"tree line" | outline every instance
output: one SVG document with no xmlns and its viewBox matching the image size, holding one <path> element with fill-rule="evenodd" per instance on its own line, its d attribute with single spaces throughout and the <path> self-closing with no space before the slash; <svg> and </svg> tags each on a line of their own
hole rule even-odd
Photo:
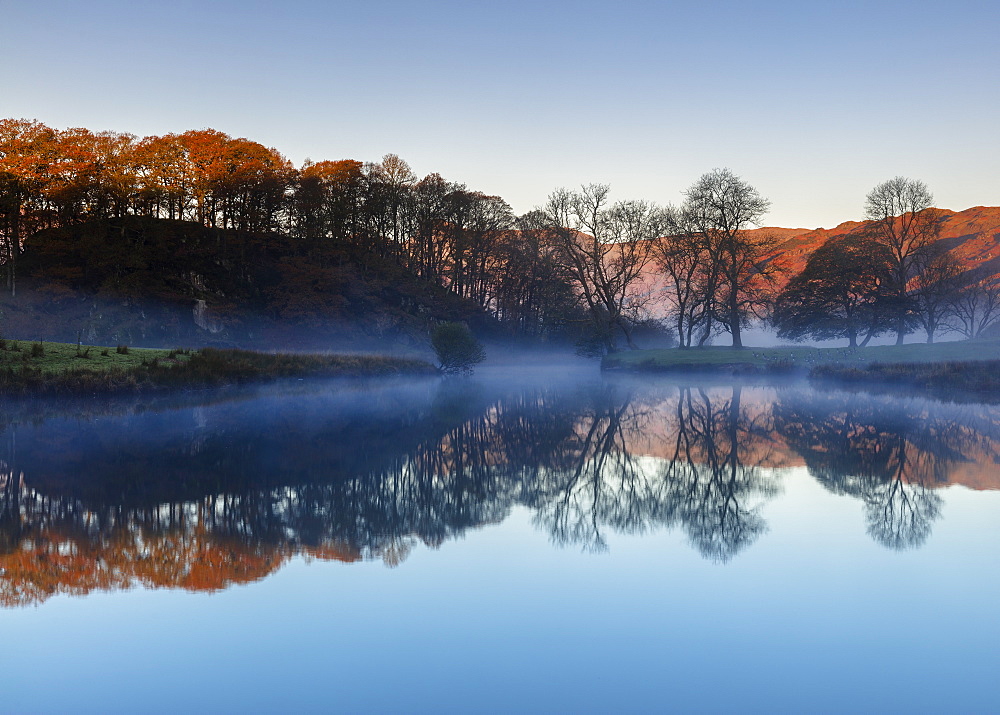
<svg viewBox="0 0 1000 715">
<path fill-rule="evenodd" d="M 940 332 L 956 332 L 967 338 L 976 338 L 1000 319 L 1000 287 L 992 276 L 967 271 L 940 240 L 940 213 L 932 207 L 932 196 L 925 183 L 900 176 L 877 185 L 866 197 L 865 214 L 868 224 L 863 231 L 831 238 L 810 256 L 803 271 L 793 277 L 776 297 L 772 317 L 780 338 L 847 338 L 850 346 L 867 345 L 872 338 L 885 333 L 894 334 L 899 345 L 908 333 L 923 329 L 929 344 Z"/>
<path fill-rule="evenodd" d="M 539 337 L 584 319 L 573 285 L 538 231 L 522 231 L 522 221 L 504 200 L 431 174 L 419 179 L 405 161 L 391 154 L 372 164 L 353 160 L 306 162 L 298 169 L 275 149 L 209 129 L 141 138 L 128 134 L 77 129 L 57 130 L 32 120 L 0 119 L 0 258 L 9 292 L 16 292 L 18 260 L 31 236 L 40 231 L 100 219 L 120 219 L 133 216 L 196 222 L 205 226 L 251 234 L 263 241 L 276 234 L 290 240 L 298 254 L 319 264 L 352 248 L 376 261 L 393 261 L 417 276 L 479 304 L 515 333 Z"/>
<path fill-rule="evenodd" d="M 704 346 L 724 332 L 741 348 L 743 329 L 757 321 L 769 321 L 784 338 L 846 338 L 853 347 L 889 332 L 901 339 L 921 327 L 930 339 L 946 329 L 974 338 L 1000 318 L 1000 290 L 989 280 L 972 281 L 938 241 L 939 219 L 924 183 L 899 177 L 878 185 L 867 197 L 865 231 L 832 238 L 810 257 L 804 270 L 792 277 L 780 254 L 781 238 L 756 228 L 771 204 L 752 186 L 726 168 L 708 172 L 691 185 L 679 206 L 640 201 L 611 201 L 607 184 L 555 190 L 541 207 L 517 217 L 505 201 L 432 173 L 420 179 L 406 162 L 391 153 L 377 163 L 352 160 L 306 162 L 298 169 L 274 148 L 209 129 L 141 138 L 129 134 L 78 129 L 56 130 L 33 120 L 0 119 L 0 257 L 9 291 L 16 291 L 18 258 L 27 239 L 40 230 L 93 220 L 138 216 L 198 222 L 204 226 L 261 235 L 282 234 L 307 260 L 329 260 L 329 248 L 350 248 L 403 266 L 412 274 L 477 303 L 513 334 L 541 337 L 573 334 L 583 350 L 598 353 L 637 347 L 637 330 L 668 327 L 681 348 Z"/>
</svg>

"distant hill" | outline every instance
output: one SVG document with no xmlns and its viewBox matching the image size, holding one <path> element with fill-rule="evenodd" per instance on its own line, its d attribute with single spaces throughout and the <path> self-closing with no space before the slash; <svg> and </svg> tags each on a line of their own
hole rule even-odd
<svg viewBox="0 0 1000 715">
<path fill-rule="evenodd" d="M 959 212 L 943 209 L 935 209 L 939 213 L 940 231 L 939 242 L 949 250 L 969 271 L 970 280 L 993 276 L 1000 276 L 1000 207 L 983 207 L 979 206 Z M 866 221 L 849 221 L 829 229 L 822 228 L 811 230 L 787 229 L 756 229 L 760 231 L 790 232 L 780 249 L 784 258 L 789 261 L 793 272 L 801 271 L 811 253 L 828 240 L 836 236 L 866 232 L 871 223 Z"/>
<path fill-rule="evenodd" d="M 30 340 L 76 341 L 78 334 L 89 343 L 169 346 L 210 344 L 291 349 L 355 349 L 418 346 L 432 320 L 462 320 L 487 336 L 495 327 L 494 321 L 476 304 L 416 276 L 395 261 L 330 241 L 296 242 L 278 234 L 256 234 L 205 227 L 199 223 L 130 216 L 119 220 L 105 219 L 40 231 L 26 241 L 20 264 L 21 278 L 16 298 L 0 297 L 3 336 Z"/>
<path fill-rule="evenodd" d="M 938 212 L 940 224 L 939 242 L 956 257 L 965 268 L 968 283 L 991 277 L 1000 281 L 1000 207 L 983 207 L 979 206 L 959 212 L 942 209 L 933 209 Z M 831 238 L 848 234 L 866 232 L 871 222 L 866 221 L 847 221 L 833 228 L 819 228 L 815 229 L 768 227 L 753 229 L 748 233 L 770 234 L 782 240 L 777 252 L 787 264 L 789 270 L 785 277 L 789 278 L 803 269 L 810 254 Z M 662 288 L 662 279 L 654 262 L 646 267 L 644 283 L 654 294 Z M 667 306 L 661 299 L 649 306 L 657 317 L 666 314 Z"/>
</svg>

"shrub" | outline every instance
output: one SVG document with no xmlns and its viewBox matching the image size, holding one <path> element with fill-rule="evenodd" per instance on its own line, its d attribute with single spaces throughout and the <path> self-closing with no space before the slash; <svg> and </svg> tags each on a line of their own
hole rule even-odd
<svg viewBox="0 0 1000 715">
<path fill-rule="evenodd" d="M 31 347 L 31 358 L 39 357 L 43 356 L 45 352 L 43 344 L 40 342 L 36 343 L 33 343 Z"/>
<path fill-rule="evenodd" d="M 129 350 L 128 346 L 123 344 L 119 344 L 116 349 L 117 354 L 125 355 L 129 354 Z"/>
<path fill-rule="evenodd" d="M 485 360 L 485 350 L 466 325 L 455 322 L 446 322 L 435 326 L 431 334 L 431 343 L 440 363 L 440 371 L 451 374 L 460 372 L 471 373 L 473 366 Z"/>
<path fill-rule="evenodd" d="M 108 357 L 109 355 L 109 350 L 105 348 L 101 352 L 101 356 Z"/>
</svg>

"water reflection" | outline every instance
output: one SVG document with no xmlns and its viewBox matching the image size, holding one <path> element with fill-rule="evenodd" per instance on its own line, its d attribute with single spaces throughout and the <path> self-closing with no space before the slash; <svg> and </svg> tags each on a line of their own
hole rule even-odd
<svg viewBox="0 0 1000 715">
<path fill-rule="evenodd" d="M 862 393 L 814 393 L 810 391 L 793 391 L 782 395 L 773 408 L 775 429 L 782 434 L 791 449 L 803 457 L 811 475 L 833 492 L 859 498 L 864 504 L 868 533 L 878 542 L 890 548 L 901 549 L 919 546 L 928 538 L 934 521 L 941 515 L 941 497 L 931 489 L 948 483 L 968 466 L 973 472 L 990 470 L 997 465 L 1000 432 L 995 409 L 979 406 L 933 405 L 921 400 L 902 400 Z"/>
<path fill-rule="evenodd" d="M 605 551 L 609 532 L 640 534 L 676 528 L 708 559 L 725 563 L 766 534 L 765 505 L 781 493 L 782 468 L 803 465 L 826 489 L 860 500 L 872 539 L 895 550 L 924 544 L 943 509 L 937 487 L 955 481 L 990 489 L 1000 455 L 1000 418 L 996 408 L 939 406 L 932 412 L 926 402 L 844 393 L 817 393 L 803 386 L 768 388 L 592 381 L 579 385 L 510 385 L 462 381 L 288 390 L 274 394 L 150 410 L 107 410 L 84 420 L 49 414 L 40 420 L 14 420 L 4 431 L 0 481 L 0 602 L 8 606 L 40 602 L 55 594 L 143 586 L 214 590 L 263 578 L 294 556 L 349 561 L 377 558 L 397 566 L 418 543 L 433 548 L 472 529 L 502 522 L 515 505 L 527 507 L 556 544 Z"/>
<path fill-rule="evenodd" d="M 767 410 L 753 409 L 742 404 L 742 388 L 734 387 L 728 396 L 724 393 L 711 396 L 703 390 L 682 389 L 676 402 L 673 443 L 674 451 L 661 470 L 661 481 L 667 501 L 676 512 L 692 542 L 704 556 L 724 562 L 755 541 L 768 528 L 760 512 L 762 502 L 777 495 L 780 490 L 774 469 L 764 470 L 761 465 L 783 461 L 777 456 L 770 415 Z"/>
</svg>

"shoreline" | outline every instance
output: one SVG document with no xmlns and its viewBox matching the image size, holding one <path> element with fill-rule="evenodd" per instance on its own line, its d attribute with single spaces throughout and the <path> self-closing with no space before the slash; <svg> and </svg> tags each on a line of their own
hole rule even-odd
<svg viewBox="0 0 1000 715">
<path fill-rule="evenodd" d="M 438 375 L 438 371 L 429 363 L 422 360 L 381 355 L 336 355 L 269 353 L 233 349 L 167 350 L 124 348 L 125 353 L 102 347 L 38 342 L 0 355 L 0 389 L 0 397 L 81 396 L 142 394 L 219 388 L 256 383 L 263 384 L 289 378 L 349 378 Z M 91 361 L 89 354 L 100 350 L 100 360 Z M 80 360 L 66 360 L 68 353 Z M 10 357 L 19 352 L 21 357 Z"/>
<path fill-rule="evenodd" d="M 814 368 L 809 373 L 809 382 L 820 387 L 830 386 L 839 389 L 859 389 L 869 392 L 893 392 L 902 388 L 910 389 L 935 398 L 958 402 L 988 401 L 993 402 L 1000 401 L 1000 360 L 979 360 L 975 361 L 948 361 L 929 363 L 873 363 L 862 368 L 845 366 L 827 365 Z"/>
</svg>

